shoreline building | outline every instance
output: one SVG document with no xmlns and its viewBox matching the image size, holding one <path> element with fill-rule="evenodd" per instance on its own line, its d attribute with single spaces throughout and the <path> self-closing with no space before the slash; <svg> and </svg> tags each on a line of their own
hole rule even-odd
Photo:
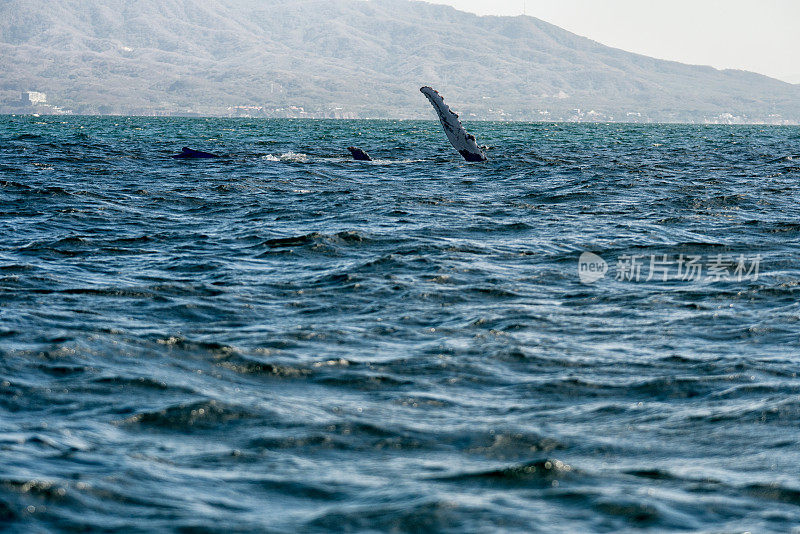
<svg viewBox="0 0 800 534">
<path fill-rule="evenodd" d="M 24 91 L 21 98 L 23 105 L 29 105 L 33 106 L 38 105 L 42 105 L 47 103 L 47 97 L 46 93 L 39 92 L 33 91 Z"/>
</svg>

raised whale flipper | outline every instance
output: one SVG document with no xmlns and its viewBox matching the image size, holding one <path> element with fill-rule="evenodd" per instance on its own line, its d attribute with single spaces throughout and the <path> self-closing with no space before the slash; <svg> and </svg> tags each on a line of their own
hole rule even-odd
<svg viewBox="0 0 800 534">
<path fill-rule="evenodd" d="M 200 159 L 217 158 L 221 157 L 218 155 L 206 152 L 194 150 L 188 147 L 182 147 L 182 153 L 171 156 L 172 158 L 179 159 L 199 158 Z"/>
<path fill-rule="evenodd" d="M 483 152 L 478 146 L 474 136 L 466 132 L 461 123 L 457 114 L 452 111 L 445 103 L 441 95 L 435 90 L 430 87 L 425 86 L 420 89 L 436 110 L 441 123 L 444 129 L 448 139 L 456 150 L 469 162 L 477 162 L 488 160 Z"/>
<path fill-rule="evenodd" d="M 349 147 L 347 148 L 350 152 L 354 160 L 361 161 L 372 161 L 372 158 L 366 152 L 359 148 L 355 147 Z"/>
</svg>

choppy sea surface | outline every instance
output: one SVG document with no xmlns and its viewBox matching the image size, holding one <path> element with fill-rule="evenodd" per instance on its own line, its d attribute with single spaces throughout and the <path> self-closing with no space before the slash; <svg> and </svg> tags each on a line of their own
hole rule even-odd
<svg viewBox="0 0 800 534">
<path fill-rule="evenodd" d="M 792 532 L 800 523 L 800 131 L 799 127 L 472 123 L 467 126 L 488 149 L 489 162 L 469 165 L 448 145 L 438 122 L 51 117 L 0 117 L 0 529 L 18 532 L 82 531 L 275 532 L 617 532 L 621 531 Z M 183 145 L 227 156 L 217 160 L 172 160 Z M 348 145 L 363 147 L 376 161 L 350 161 Z"/>
</svg>

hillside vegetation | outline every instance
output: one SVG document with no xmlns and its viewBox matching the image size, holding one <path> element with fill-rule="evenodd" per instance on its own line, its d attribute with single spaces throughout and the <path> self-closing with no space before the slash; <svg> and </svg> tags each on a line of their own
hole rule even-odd
<svg viewBox="0 0 800 534">
<path fill-rule="evenodd" d="M 22 90 L 47 92 L 49 103 L 83 113 L 158 114 L 167 113 L 219 115 L 432 118 L 431 111 L 417 89 L 422 85 L 435 86 L 465 118 L 495 119 L 712 121 L 800 121 L 800 87 L 748 72 L 719 70 L 654 59 L 610 48 L 531 17 L 480 17 L 443 6 L 404 0 L 135 0 L 6 0 L 0 4 L 0 98 L 5 112 L 13 111 Z"/>
</svg>

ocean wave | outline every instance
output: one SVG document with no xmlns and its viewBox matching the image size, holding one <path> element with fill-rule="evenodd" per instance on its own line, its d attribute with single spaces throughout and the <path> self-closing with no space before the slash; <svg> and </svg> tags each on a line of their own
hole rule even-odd
<svg viewBox="0 0 800 534">
<path fill-rule="evenodd" d="M 800 150 L 798 130 L 782 128 L 475 123 L 477 135 L 494 147 L 487 164 L 466 164 L 448 147 L 435 121 L 350 122 L 217 119 L 64 117 L 38 129 L 22 118 L 0 118 L 5 137 L 46 132 L 42 139 L 18 140 L 0 148 L 0 461 L 0 524 L 12 530 L 197 530 L 220 524 L 230 531 L 639 531 L 790 531 L 800 520 L 793 474 L 800 459 L 797 363 L 800 276 L 795 161 L 764 161 Z M 612 267 L 620 255 L 763 255 L 758 281 L 639 283 L 607 277 L 590 284 L 581 283 L 577 260 L 585 250 L 600 254 Z M 164 158 L 178 146 L 216 137 L 236 156 L 216 164 L 177 165 Z M 348 139 L 374 151 L 376 162 L 355 162 L 329 141 Z M 73 135 L 79 125 L 89 132 L 89 140 Z"/>
<path fill-rule="evenodd" d="M 121 421 L 120 424 L 127 426 L 138 426 L 151 427 L 179 431 L 191 431 L 195 429 L 214 428 L 237 421 L 263 419 L 264 414 L 255 412 L 238 405 L 211 400 L 199 400 L 191 403 L 183 403 L 169 406 L 159 410 L 153 410 L 137 413 Z"/>
<path fill-rule="evenodd" d="M 582 474 L 570 465 L 556 459 L 543 459 L 485 471 L 462 473 L 434 478 L 443 482 L 463 483 L 472 482 L 485 484 L 512 485 L 553 485 L 553 481 L 566 479 Z"/>
</svg>

